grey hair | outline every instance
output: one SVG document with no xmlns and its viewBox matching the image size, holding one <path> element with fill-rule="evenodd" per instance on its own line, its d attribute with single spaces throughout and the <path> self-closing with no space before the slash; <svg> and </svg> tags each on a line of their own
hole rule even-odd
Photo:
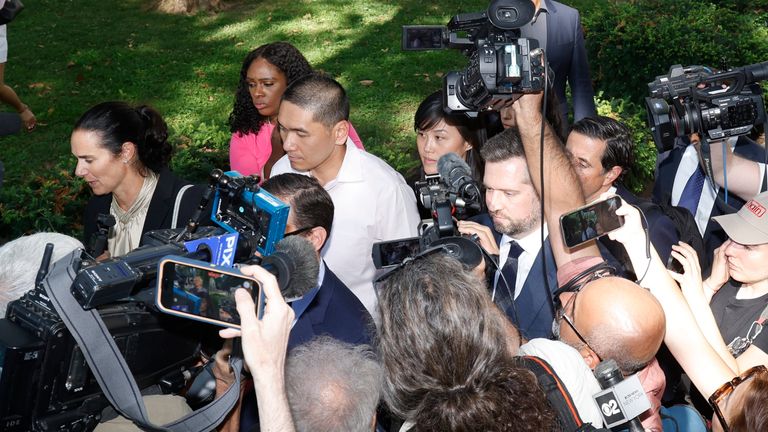
<svg viewBox="0 0 768 432">
<path fill-rule="evenodd" d="M 611 359 L 615 360 L 620 370 L 626 375 L 635 373 L 648 366 L 649 360 L 643 360 L 639 359 L 634 355 L 636 339 L 628 336 L 611 323 L 601 323 L 596 325 L 588 332 L 583 335 L 594 351 L 604 359 Z"/>
<path fill-rule="evenodd" d="M 380 396 L 382 370 L 373 353 L 367 345 L 356 346 L 344 343 L 327 336 L 321 336 L 291 350 L 286 362 L 286 389 L 292 416 L 297 432 L 330 432 L 334 431 L 367 432 L 371 431 L 374 417 Z"/>
<path fill-rule="evenodd" d="M 34 282 L 41 263 L 46 244 L 50 243 L 54 244 L 52 263 L 75 250 L 83 247 L 82 243 L 77 239 L 63 234 L 47 232 L 42 232 L 26 236 L 20 237 L 3 245 L 0 249 L 0 318 L 4 318 L 8 303 L 19 298 L 34 287 Z"/>
</svg>

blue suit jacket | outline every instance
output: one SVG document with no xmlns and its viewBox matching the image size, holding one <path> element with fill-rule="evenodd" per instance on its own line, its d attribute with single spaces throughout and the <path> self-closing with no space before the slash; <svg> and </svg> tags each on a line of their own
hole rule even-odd
<svg viewBox="0 0 768 432">
<path fill-rule="evenodd" d="M 514 303 L 514 310 L 506 310 L 507 315 L 518 328 L 521 334 L 528 339 L 540 337 L 547 338 L 552 338 L 552 323 L 554 319 L 554 306 L 551 294 L 558 289 L 557 276 L 557 269 L 551 245 L 547 236 L 537 256 L 518 296 Z M 471 219 L 490 228 L 497 243 L 500 244 L 502 234 L 496 231 L 491 218 L 486 212 Z M 605 260 L 617 269 L 619 276 L 623 276 L 623 268 L 620 264 L 607 249 L 598 243 L 602 255 Z M 494 282 L 490 280 L 489 287 Z M 545 264 L 546 266 L 546 280 L 545 277 Z"/>
<path fill-rule="evenodd" d="M 656 179 L 653 191 L 653 199 L 657 202 L 671 204 L 672 191 L 676 175 L 686 147 L 676 145 L 673 149 L 659 156 L 660 161 L 657 168 Z M 721 187 L 711 212 L 709 221 L 706 227 L 703 237 L 705 249 L 711 258 L 715 250 L 727 239 L 727 235 L 717 223 L 711 220 L 712 217 L 736 212 L 745 202 L 731 193 L 728 197 L 728 205 L 724 201 L 725 197 L 724 191 Z M 761 146 L 749 139 L 742 136 L 738 140 L 734 148 L 734 153 L 751 160 L 765 162 L 765 151 Z"/>
<path fill-rule="evenodd" d="M 371 336 L 375 330 L 371 316 L 360 301 L 338 277 L 326 266 L 324 277 L 320 289 L 310 305 L 301 315 L 291 330 L 288 345 L 289 350 L 320 335 L 327 335 L 343 342 L 358 345 L 371 343 Z"/>
<path fill-rule="evenodd" d="M 371 336 L 375 330 L 371 316 L 360 301 L 326 265 L 323 282 L 316 296 L 291 329 L 288 344 L 288 351 L 295 347 L 311 340 L 316 336 L 325 335 L 330 336 L 340 341 L 357 345 L 371 343 Z M 247 392 L 243 398 L 240 422 L 240 431 L 247 432 L 258 431 L 258 408 L 254 392 Z"/>
<path fill-rule="evenodd" d="M 520 293 L 514 302 L 514 310 L 506 310 L 505 313 L 516 326 L 524 337 L 530 339 L 539 337 L 552 338 L 552 323 L 554 319 L 554 310 L 552 300 L 552 294 L 557 288 L 557 271 L 549 240 L 546 238 L 522 287 Z M 472 220 L 489 227 L 493 234 L 497 244 L 500 244 L 502 234 L 496 231 L 491 218 L 486 212 L 471 219 Z M 546 278 L 549 290 L 545 284 L 544 262 L 546 261 Z M 491 279 L 489 286 L 493 283 Z"/>
<path fill-rule="evenodd" d="M 584 38 L 578 10 L 555 1 L 549 0 L 543 0 L 548 12 L 547 21 L 547 38 L 546 55 L 550 66 L 555 73 L 554 82 L 554 89 L 559 101 L 564 122 L 567 123 L 568 115 L 568 105 L 566 97 L 566 82 L 570 84 L 572 98 L 574 121 L 578 121 L 582 118 L 596 115 L 593 90 Z"/>
<path fill-rule="evenodd" d="M 648 224 L 648 228 L 650 235 L 650 241 L 660 256 L 663 262 L 666 264 L 670 255 L 672 245 L 676 245 L 680 240 L 675 226 L 671 219 L 665 215 L 661 209 L 654 206 L 653 209 L 644 213 Z M 621 196 L 626 202 L 633 205 L 636 205 L 643 200 L 637 197 L 621 185 L 616 183 L 617 195 Z M 605 244 L 612 241 L 606 237 L 602 237 L 600 241 Z M 620 256 L 610 247 L 607 247 L 616 258 Z M 623 249 L 623 245 L 619 246 Z"/>
</svg>

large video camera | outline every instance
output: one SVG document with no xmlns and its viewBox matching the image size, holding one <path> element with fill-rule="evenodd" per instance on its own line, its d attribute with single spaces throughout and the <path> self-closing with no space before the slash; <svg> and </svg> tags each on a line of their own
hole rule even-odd
<svg viewBox="0 0 768 432">
<path fill-rule="evenodd" d="M 403 26 L 402 49 L 410 50 L 440 49 L 446 47 L 459 49 L 469 57 L 469 66 L 462 72 L 449 72 L 444 79 L 444 105 L 447 112 L 461 111 L 473 114 L 488 108 L 498 101 L 510 99 L 516 94 L 535 93 L 543 91 L 545 83 L 545 58 L 537 40 L 520 37 L 520 28 L 531 21 L 535 14 L 535 5 L 529 0 L 493 0 L 486 11 L 460 14 L 453 17 L 446 26 Z"/>
<path fill-rule="evenodd" d="M 676 137 L 684 137 L 696 132 L 705 140 L 713 140 L 748 134 L 753 127 L 766 121 L 766 116 L 761 86 L 756 83 L 768 77 L 768 61 L 721 72 L 715 72 L 704 66 L 672 66 L 668 74 L 656 77 L 654 81 L 648 84 L 650 96 L 645 98 L 649 123 L 655 144 L 660 152 L 672 149 Z"/>
<path fill-rule="evenodd" d="M 141 247 L 123 256 L 98 263 L 87 258 L 76 260 L 71 269 L 74 279 L 70 289 L 73 296 L 84 309 L 95 308 L 116 342 L 140 390 L 157 384 L 164 393 L 178 392 L 186 385 L 192 368 L 199 358 L 201 335 L 208 328 L 194 322 L 158 313 L 154 304 L 154 287 L 159 260 L 168 255 L 178 255 L 219 263 L 247 262 L 257 250 L 264 254 L 272 253 L 276 242 L 283 236 L 289 207 L 258 187 L 258 179 L 240 177 L 236 172 L 224 173 L 214 169 L 209 190 L 201 203 L 200 210 L 206 208 L 211 196 L 216 196 L 210 218 L 220 226 L 198 226 L 207 212 L 198 214 L 200 220 L 192 220 L 185 230 L 162 230 L 146 233 Z M 0 431 L 89 431 L 94 428 L 108 402 L 90 370 L 83 353 L 57 312 L 42 283 L 37 283 L 35 288 L 20 299 L 9 304 L 5 319 L 0 320 Z M 49 268 L 45 261 L 40 270 Z"/>
<path fill-rule="evenodd" d="M 374 264 L 379 269 L 397 265 L 407 258 L 412 257 L 431 247 L 443 246 L 448 253 L 472 269 L 479 264 L 483 254 L 477 243 L 477 239 L 460 235 L 453 220 L 454 216 L 463 217 L 469 209 L 479 213 L 482 209 L 482 196 L 479 186 L 472 176 L 470 168 L 460 157 L 453 153 L 447 153 L 438 160 L 438 174 L 426 176 L 425 180 L 416 183 L 422 205 L 432 211 L 432 220 L 421 224 L 418 237 L 374 243 L 372 253 Z"/>
</svg>

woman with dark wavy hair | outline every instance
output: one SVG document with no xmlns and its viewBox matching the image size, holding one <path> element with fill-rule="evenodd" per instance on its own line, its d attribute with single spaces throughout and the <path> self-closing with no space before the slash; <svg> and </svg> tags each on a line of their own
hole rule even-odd
<svg viewBox="0 0 768 432">
<path fill-rule="evenodd" d="M 284 153 L 279 135 L 274 132 L 281 98 L 286 88 L 297 79 L 312 72 L 311 66 L 299 50 L 287 42 L 274 42 L 260 46 L 249 53 L 244 59 L 240 74 L 240 79 L 235 97 L 234 106 L 229 118 L 230 130 L 232 134 L 230 145 L 230 167 L 244 175 L 259 174 L 263 179 L 268 178 L 271 167 Z M 354 128 L 350 127 L 349 136 L 359 148 L 364 148 Z"/>
<path fill-rule="evenodd" d="M 174 176 L 169 169 L 172 147 L 167 141 L 168 133 L 166 124 L 158 112 L 146 105 L 134 107 L 124 102 L 104 102 L 93 107 L 84 113 L 76 123 L 71 136 L 71 151 L 77 159 L 75 174 L 86 181 L 94 194 L 87 204 L 83 222 L 86 244 L 98 229 L 97 218 L 99 214 L 112 214 L 117 221 L 108 234 L 108 251 L 111 256 L 123 255 L 139 246 L 142 235 L 148 231 L 185 225 L 198 206 L 204 190 Z"/>
</svg>

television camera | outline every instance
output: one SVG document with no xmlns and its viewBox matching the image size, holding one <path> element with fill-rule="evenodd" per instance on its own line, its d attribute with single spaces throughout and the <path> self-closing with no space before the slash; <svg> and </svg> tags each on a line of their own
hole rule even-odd
<svg viewBox="0 0 768 432">
<path fill-rule="evenodd" d="M 667 75 L 657 76 L 653 82 L 648 83 L 650 97 L 645 98 L 649 124 L 654 140 L 659 152 L 670 150 L 673 146 L 676 138 L 698 133 L 703 140 L 717 140 L 749 133 L 753 127 L 766 122 L 766 116 L 762 90 L 758 82 L 768 78 L 768 61 L 720 72 L 716 72 L 705 66 L 689 66 L 673 65 Z"/>
<path fill-rule="evenodd" d="M 289 207 L 259 187 L 256 177 L 241 177 L 238 173 L 215 170 L 210 175 L 210 184 L 195 215 L 184 230 L 160 230 L 146 233 L 140 247 L 123 256 L 96 263 L 86 254 L 71 265 L 74 281 L 71 286 L 72 295 L 83 308 L 96 310 L 116 342 L 140 390 L 157 384 L 164 393 L 177 392 L 184 387 L 195 370 L 194 365 L 200 360 L 201 335 L 214 330 L 202 324 L 158 313 L 154 304 L 154 287 L 159 261 L 169 254 L 210 261 L 220 265 L 251 261 L 255 251 L 268 256 L 284 233 Z M 0 429 L 7 432 L 64 430 L 69 431 L 91 431 L 99 421 L 103 410 L 109 404 L 89 368 L 84 355 L 56 310 L 43 284 L 44 276 L 39 274 L 35 288 L 8 306 L 5 319 L 0 320 Z M 51 253 L 41 266 L 41 273 L 47 271 Z M 216 226 L 204 226 L 206 213 Z"/>
<path fill-rule="evenodd" d="M 466 70 L 449 72 L 444 78 L 444 106 L 447 112 L 458 111 L 474 116 L 479 111 L 487 109 L 498 102 L 512 98 L 516 95 L 528 93 L 537 93 L 544 90 L 546 69 L 544 54 L 536 40 L 520 37 L 520 28 L 531 21 L 535 14 L 535 5 L 529 0 L 493 0 L 486 11 L 459 14 L 450 19 L 446 27 L 438 26 L 403 26 L 402 46 L 403 50 L 417 50 L 451 48 L 459 49 L 470 59 Z"/>
</svg>

